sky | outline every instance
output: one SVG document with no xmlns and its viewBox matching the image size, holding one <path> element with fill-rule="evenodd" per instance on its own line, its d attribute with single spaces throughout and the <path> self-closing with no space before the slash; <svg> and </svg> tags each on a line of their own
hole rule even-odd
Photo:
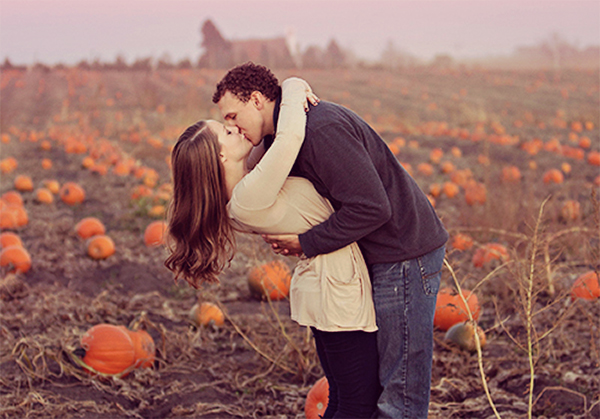
<svg viewBox="0 0 600 419">
<path fill-rule="evenodd" d="M 211 19 L 225 39 L 273 38 L 294 32 L 301 51 L 312 44 L 325 48 L 331 39 L 360 58 L 370 61 L 378 61 L 390 41 L 396 49 L 428 60 L 438 54 L 449 54 L 458 58 L 488 57 L 511 54 L 517 46 L 538 44 L 556 32 L 565 40 L 581 48 L 600 44 L 600 0 L 299 0 L 0 0 L 0 59 L 9 58 L 13 64 L 30 64 L 34 62 L 76 64 L 82 60 L 111 62 L 120 54 L 129 63 L 139 58 L 168 56 L 175 62 L 185 58 L 196 61 L 202 53 L 200 27 L 205 20 Z"/>
</svg>

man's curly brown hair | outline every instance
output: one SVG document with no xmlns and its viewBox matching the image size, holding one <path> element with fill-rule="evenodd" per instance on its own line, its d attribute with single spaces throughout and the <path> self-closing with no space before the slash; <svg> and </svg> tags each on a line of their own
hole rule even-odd
<svg viewBox="0 0 600 419">
<path fill-rule="evenodd" d="M 243 64 L 235 67 L 226 74 L 217 85 L 212 99 L 213 103 L 218 103 L 227 91 L 230 92 L 243 102 L 248 102 L 253 91 L 259 91 L 268 99 L 274 101 L 281 96 L 281 88 L 277 79 L 269 69 L 261 65 L 255 64 L 251 62 L 247 62 Z"/>
</svg>

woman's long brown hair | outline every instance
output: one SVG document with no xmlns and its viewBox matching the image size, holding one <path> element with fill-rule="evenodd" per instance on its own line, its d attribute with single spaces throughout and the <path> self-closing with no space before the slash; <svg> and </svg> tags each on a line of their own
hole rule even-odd
<svg viewBox="0 0 600 419">
<path fill-rule="evenodd" d="M 179 138 L 172 151 L 171 158 L 174 189 L 168 213 L 168 249 L 170 254 L 165 261 L 165 266 L 175 274 L 175 282 L 181 277 L 196 289 L 203 282 L 218 282 L 218 276 L 231 260 L 235 250 L 235 242 L 234 231 L 228 216 L 226 205 L 228 200 L 224 170 L 219 156 L 220 148 L 217 135 L 208 127 L 205 121 L 200 121 L 188 128 Z"/>
</svg>

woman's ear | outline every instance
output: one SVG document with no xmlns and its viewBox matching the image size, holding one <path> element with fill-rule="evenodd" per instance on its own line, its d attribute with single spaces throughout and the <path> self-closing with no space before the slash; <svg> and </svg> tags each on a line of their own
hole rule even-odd
<svg viewBox="0 0 600 419">
<path fill-rule="evenodd" d="M 224 163 L 226 160 L 227 162 L 227 160 L 223 153 L 221 153 L 223 152 L 219 153 L 220 158 L 222 163 Z"/>
</svg>

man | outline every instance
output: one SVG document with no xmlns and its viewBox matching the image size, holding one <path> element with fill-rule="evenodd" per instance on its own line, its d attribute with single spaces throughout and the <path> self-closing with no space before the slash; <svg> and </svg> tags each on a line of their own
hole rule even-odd
<svg viewBox="0 0 600 419">
<path fill-rule="evenodd" d="M 303 253 L 308 257 L 331 252 L 357 240 L 369 267 L 378 326 L 379 375 L 383 390 L 378 402 L 378 417 L 405 418 L 426 418 L 429 404 L 433 342 L 433 317 L 448 234 L 425 195 L 407 172 L 403 169 L 380 136 L 360 116 L 341 106 L 323 101 L 308 112 L 305 140 L 291 174 L 309 179 L 320 194 L 328 198 L 336 211 L 327 221 L 298 236 L 292 235 L 264 237 L 277 252 L 286 255 Z M 219 107 L 226 122 L 237 127 L 254 144 L 268 148 L 276 131 L 281 93 L 277 78 L 263 66 L 247 63 L 231 69 L 218 84 L 213 100 Z"/>
</svg>

